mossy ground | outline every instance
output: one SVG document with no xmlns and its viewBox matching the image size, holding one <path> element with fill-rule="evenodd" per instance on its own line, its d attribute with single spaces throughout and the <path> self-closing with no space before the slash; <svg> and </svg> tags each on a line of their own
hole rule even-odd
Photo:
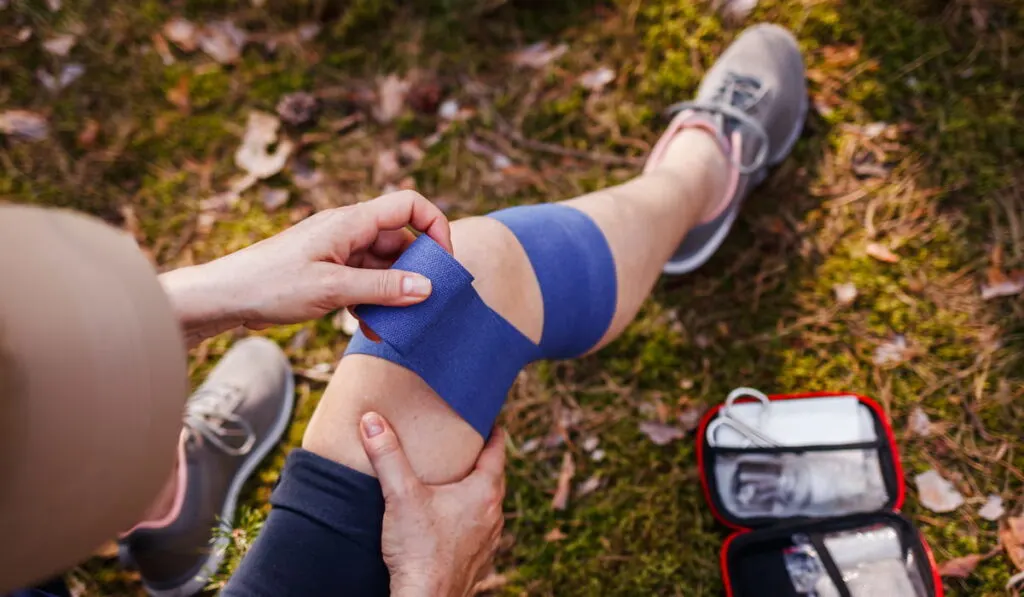
<svg viewBox="0 0 1024 597">
<path fill-rule="evenodd" d="M 640 421 L 720 401 L 729 389 L 744 384 L 772 391 L 851 390 L 879 398 L 895 422 L 908 480 L 936 466 L 968 496 L 968 504 L 949 515 L 936 515 L 918 506 L 912 489 L 907 507 L 941 560 L 994 548 L 998 526 L 975 515 L 986 495 L 998 492 L 1016 514 L 1024 471 L 1021 351 L 1024 347 L 1024 306 L 1014 297 L 982 302 L 978 289 L 994 249 L 1001 248 L 1004 269 L 1024 267 L 1024 100 L 1024 4 L 1010 0 L 763 0 L 746 22 L 771 21 L 792 27 L 804 51 L 815 109 L 795 151 L 755 196 L 720 254 L 696 275 L 664 281 L 624 337 L 593 358 L 532 368 L 518 384 L 504 418 L 515 446 L 548 434 L 573 412 L 569 444 L 510 456 L 506 542 L 497 567 L 507 578 L 500 595 L 719 595 L 717 552 L 725 533 L 711 518 L 699 490 L 690 440 L 655 447 L 636 428 Z M 248 110 L 271 110 L 288 91 L 373 88 L 376 76 L 418 69 L 477 114 L 452 128 L 409 173 L 422 194 L 444 200 L 455 217 L 515 203 L 556 200 L 628 179 L 634 167 L 560 156 L 521 142 L 513 135 L 574 150 L 639 159 L 658 135 L 662 108 L 692 95 L 705 69 L 743 26 L 724 23 L 706 3 L 677 0 L 424 1 L 270 2 L 260 9 L 247 2 L 68 2 L 55 14 L 41 1 L 16 1 L 0 15 L 5 32 L 30 25 L 35 37 L 0 53 L 0 106 L 45 112 L 53 129 L 49 140 L 33 144 L 1 140 L 0 199 L 80 208 L 131 228 L 163 267 L 210 259 L 288 226 L 290 209 L 267 214 L 252 191 L 207 234 L 195 230 L 200 200 L 225 185 Z M 436 130 L 437 118 L 412 111 L 385 127 L 368 118 L 336 135 L 313 137 L 300 154 L 332 178 L 338 204 L 374 197 L 373 155 L 403 138 L 422 138 Z M 312 19 L 325 26 L 315 41 L 270 53 L 251 46 L 234 67 L 174 50 L 176 64 L 163 65 L 150 37 L 169 17 L 181 15 L 203 22 L 227 15 L 251 31 L 282 32 Z M 288 438 L 250 486 L 235 543 L 243 548 L 256 532 L 285 452 L 297 444 L 324 384 L 305 379 Z M 288 348 L 297 370 L 335 361 L 346 339 L 328 320 L 268 332 Z M 87 75 L 57 95 L 41 89 L 34 72 L 57 62 L 38 42 L 75 22 L 87 24 L 72 57 L 86 65 Z M 70 573 L 87 594 L 136 594 L 137 581 L 99 557 Z M 947 581 L 950 595 L 1002 595 L 1013 564 L 1000 554 L 983 562 L 969 579 Z M 574 452 L 579 481 L 600 475 L 601 487 L 557 513 L 549 505 L 563 453 Z M 568 43 L 569 52 L 540 72 L 513 70 L 502 57 L 516 47 L 539 40 Z M 473 135 L 505 151 L 528 174 L 496 181 L 486 161 L 466 150 Z M 872 364 L 873 350 L 896 333 L 906 335 L 914 357 L 886 368 Z M 938 437 L 911 438 L 906 417 L 916 404 L 947 427 Z M 228 336 L 208 341 L 193 356 L 193 375 L 197 381 L 232 341 Z M 600 95 L 574 84 L 578 75 L 603 64 L 618 76 Z M 313 132 L 323 132 L 360 106 L 327 101 Z M 166 97 L 185 76 L 192 109 L 183 114 Z M 869 241 L 889 246 L 901 259 L 888 265 L 865 255 Z M 837 305 L 832 286 L 851 281 L 860 293 L 852 306 Z M 583 437 L 597 437 L 606 457 L 595 463 L 581 448 Z M 91 118 L 101 127 L 92 145 L 76 140 Z M 875 121 L 888 125 L 878 136 L 864 128 Z M 293 187 L 291 209 L 301 204 L 301 194 Z M 557 527 L 564 539 L 544 540 Z M 290 186 L 283 174 L 269 184 Z"/>
</svg>

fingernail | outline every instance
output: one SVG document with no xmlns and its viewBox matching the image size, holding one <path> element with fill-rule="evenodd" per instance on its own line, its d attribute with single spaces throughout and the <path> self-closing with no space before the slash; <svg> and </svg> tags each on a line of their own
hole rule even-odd
<svg viewBox="0 0 1024 597">
<path fill-rule="evenodd" d="M 382 419 L 375 413 L 367 413 L 362 417 L 361 422 L 363 429 L 363 431 L 367 438 L 372 438 L 383 433 L 384 427 Z"/>
<path fill-rule="evenodd" d="M 409 296 L 425 297 L 430 295 L 432 287 L 430 280 L 422 276 L 409 275 L 411 276 L 405 276 L 402 280 L 402 291 L 404 295 Z"/>
</svg>

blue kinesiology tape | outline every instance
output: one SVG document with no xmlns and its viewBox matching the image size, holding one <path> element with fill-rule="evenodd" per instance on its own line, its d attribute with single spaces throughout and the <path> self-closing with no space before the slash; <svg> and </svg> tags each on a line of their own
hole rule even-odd
<svg viewBox="0 0 1024 597">
<path fill-rule="evenodd" d="M 384 358 L 416 373 L 482 436 L 487 437 L 518 371 L 530 362 L 546 358 L 567 358 L 583 354 L 597 343 L 609 327 L 616 303 L 615 265 L 602 231 L 582 212 L 557 204 L 511 208 L 491 214 L 514 233 L 526 252 L 538 280 L 543 299 L 544 325 L 540 345 L 534 343 L 484 303 L 472 286 L 473 276 L 453 257 L 426 235 L 416 239 L 392 267 L 421 274 L 432 280 L 432 294 L 425 302 L 408 307 L 359 306 L 356 313 L 383 341 L 376 344 L 358 331 L 345 354 L 365 354 Z"/>
</svg>

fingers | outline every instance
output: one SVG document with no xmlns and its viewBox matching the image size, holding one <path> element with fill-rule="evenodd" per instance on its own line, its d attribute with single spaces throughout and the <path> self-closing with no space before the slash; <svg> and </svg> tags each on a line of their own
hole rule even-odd
<svg viewBox="0 0 1024 597">
<path fill-rule="evenodd" d="M 336 267 L 328 281 L 330 300 L 336 306 L 362 304 L 372 304 L 390 306 L 407 306 L 421 302 L 431 295 L 432 287 L 429 279 L 419 274 L 393 269 L 367 269 L 351 267 Z"/>
<path fill-rule="evenodd" d="M 418 193 L 411 191 L 398 191 L 357 205 L 353 211 L 357 218 L 364 219 L 373 226 L 374 232 L 384 230 L 396 230 L 409 226 L 428 235 L 446 249 L 449 253 L 453 252 L 451 241 L 449 222 L 441 210 L 435 205 Z"/>
<path fill-rule="evenodd" d="M 473 471 L 464 482 L 476 485 L 483 492 L 487 499 L 500 507 L 505 493 L 505 468 L 506 460 L 504 431 L 497 427 L 492 430 L 491 436 L 479 456 Z"/>
<path fill-rule="evenodd" d="M 505 433 L 501 428 L 495 427 L 492 431 L 491 435 L 483 449 L 478 457 L 474 470 L 491 476 L 499 476 L 503 478 L 506 461 L 505 438 Z"/>
<path fill-rule="evenodd" d="M 395 433 L 383 417 L 373 412 L 368 412 L 360 419 L 360 434 L 365 451 L 381 485 L 383 494 L 386 500 L 404 499 L 415 496 L 424 489 L 407 458 Z"/>
</svg>

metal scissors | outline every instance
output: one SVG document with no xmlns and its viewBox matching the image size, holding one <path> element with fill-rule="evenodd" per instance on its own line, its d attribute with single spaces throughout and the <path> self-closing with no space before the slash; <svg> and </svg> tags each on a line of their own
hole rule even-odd
<svg viewBox="0 0 1024 597">
<path fill-rule="evenodd" d="M 755 389 L 742 387 L 733 390 L 728 396 L 717 417 L 707 425 L 706 434 L 708 444 L 713 447 L 719 445 L 716 435 L 722 427 L 726 427 L 743 436 L 751 446 L 764 447 L 777 447 L 781 444 L 751 425 L 749 425 L 731 412 L 738 399 L 745 398 L 753 398 L 762 405 L 759 418 L 762 422 L 771 410 L 771 402 L 765 394 Z"/>
</svg>

